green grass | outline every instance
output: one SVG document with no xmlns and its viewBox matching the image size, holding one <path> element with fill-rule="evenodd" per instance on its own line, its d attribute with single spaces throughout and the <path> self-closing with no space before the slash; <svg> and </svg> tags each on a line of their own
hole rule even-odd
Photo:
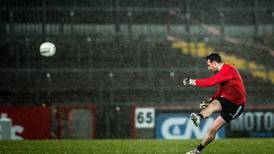
<svg viewBox="0 0 274 154">
<path fill-rule="evenodd" d="M 48 141 L 0 141 L 0 154 L 24 154 L 33 153 L 38 154 L 53 153 L 76 154 L 82 153 L 91 154 L 183 154 L 187 151 L 195 147 L 200 142 L 197 140 L 50 140 Z M 228 139 L 216 140 L 204 149 L 203 153 L 206 154 L 270 154 L 274 154 L 274 139 L 272 138 L 270 139 Z"/>
</svg>

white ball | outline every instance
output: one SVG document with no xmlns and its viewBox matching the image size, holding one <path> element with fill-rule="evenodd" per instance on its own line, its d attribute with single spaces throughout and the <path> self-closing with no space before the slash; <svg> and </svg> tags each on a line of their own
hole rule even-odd
<svg viewBox="0 0 274 154">
<path fill-rule="evenodd" d="M 54 44 L 50 42 L 45 42 L 41 44 L 40 47 L 40 54 L 43 56 L 48 57 L 53 56 L 56 52 L 56 48 Z"/>
</svg>

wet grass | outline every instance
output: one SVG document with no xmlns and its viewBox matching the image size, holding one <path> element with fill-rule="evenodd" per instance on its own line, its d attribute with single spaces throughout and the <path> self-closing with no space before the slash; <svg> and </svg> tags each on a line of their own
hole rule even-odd
<svg viewBox="0 0 274 154">
<path fill-rule="evenodd" d="M 83 153 L 88 154 L 183 154 L 188 151 L 194 148 L 201 141 L 195 140 L 39 140 L 37 141 L 0 141 L 0 154 L 46 154 L 50 153 L 79 154 Z M 262 139 L 256 138 L 254 139 L 226 139 L 216 140 L 203 150 L 203 154 L 241 154 L 254 153 L 267 154 L 274 153 L 274 138 Z"/>
</svg>

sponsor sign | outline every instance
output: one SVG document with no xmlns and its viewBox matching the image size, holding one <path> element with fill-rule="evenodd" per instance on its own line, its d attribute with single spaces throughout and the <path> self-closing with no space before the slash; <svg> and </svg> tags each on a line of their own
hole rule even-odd
<svg viewBox="0 0 274 154">
<path fill-rule="evenodd" d="M 14 140 L 33 139 L 49 139 L 50 137 L 50 124 L 51 112 L 49 108 L 43 107 L 0 107 L 0 114 L 2 115 L 6 115 L 5 118 L 6 119 L 10 120 L 11 123 L 10 132 L 10 139 Z M 6 132 L 9 132 L 8 130 L 4 130 L 6 131 L 4 132 L 0 132 L 0 135 L 2 135 Z M 0 131 L 3 131 L 1 128 Z"/>
<path fill-rule="evenodd" d="M 229 126 L 227 127 L 228 133 L 227 135 L 230 137 L 242 137 L 240 136 L 249 137 L 273 137 L 274 135 L 274 112 L 272 111 L 253 111 L 255 112 L 248 111 L 250 112 L 245 112 L 240 115 L 237 119 L 231 121 Z"/>
<path fill-rule="evenodd" d="M 136 128 L 154 128 L 155 124 L 155 109 L 153 108 L 136 108 L 135 113 L 135 124 Z"/>
<path fill-rule="evenodd" d="M 158 115 L 157 113 L 156 126 L 156 138 L 161 139 L 202 139 L 206 133 L 213 123 L 215 119 L 217 117 L 217 113 L 205 120 L 203 120 L 199 128 L 196 127 L 193 123 L 190 118 L 190 113 L 180 113 L 176 114 L 168 113 L 159 113 Z M 225 132 L 223 127 L 218 133 L 217 132 L 216 138 L 224 138 Z"/>
</svg>

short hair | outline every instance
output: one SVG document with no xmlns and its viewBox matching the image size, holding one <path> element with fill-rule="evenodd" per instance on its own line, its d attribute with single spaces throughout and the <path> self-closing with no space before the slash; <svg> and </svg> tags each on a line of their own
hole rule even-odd
<svg viewBox="0 0 274 154">
<path fill-rule="evenodd" d="M 222 63 L 222 59 L 220 55 L 217 53 L 211 53 L 210 55 L 206 56 L 206 60 L 210 60 L 210 62 L 217 61 L 215 62 Z"/>
</svg>

